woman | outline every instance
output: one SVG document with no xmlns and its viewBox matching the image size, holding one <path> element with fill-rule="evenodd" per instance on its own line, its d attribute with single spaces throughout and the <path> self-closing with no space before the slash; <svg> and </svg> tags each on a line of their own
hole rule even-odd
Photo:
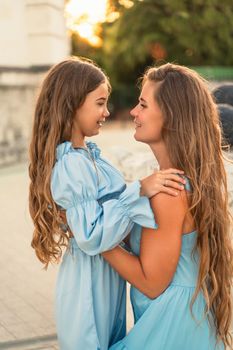
<svg viewBox="0 0 233 350">
<path fill-rule="evenodd" d="M 41 262 L 47 267 L 50 262 L 59 262 L 63 246 L 68 246 L 59 271 L 56 290 L 56 319 L 59 344 L 61 350 L 89 350 L 106 349 L 125 335 L 125 283 L 102 257 L 100 253 L 119 244 L 131 230 L 135 223 L 148 227 L 155 227 L 153 214 L 149 204 L 149 198 L 161 191 L 175 195 L 183 188 L 184 181 L 175 173 L 183 173 L 174 169 L 159 172 L 126 187 L 123 177 L 114 167 L 101 157 L 100 151 L 94 143 L 85 142 L 85 138 L 96 135 L 109 114 L 107 105 L 110 89 L 109 81 L 102 71 L 90 61 L 78 59 L 69 59 L 52 67 L 43 83 L 36 105 L 32 138 L 30 149 L 30 213 L 35 227 L 33 235 L 32 246 Z M 67 221 L 74 237 L 69 239 L 67 233 L 62 231 L 60 225 L 59 208 L 66 210 Z M 173 190 L 166 186 L 173 186 Z"/>
<path fill-rule="evenodd" d="M 232 348 L 230 329 L 232 310 L 231 289 L 233 270 L 233 256 L 230 232 L 230 216 L 228 212 L 228 203 L 226 177 L 221 149 L 221 130 L 216 106 L 202 78 L 195 72 L 185 67 L 172 64 L 165 64 L 158 68 L 150 68 L 143 77 L 141 94 L 138 105 L 131 111 L 136 127 L 135 140 L 148 144 L 158 161 L 161 168 L 166 169 L 172 167 L 182 168 L 188 179 L 185 190 L 174 198 L 162 192 L 150 200 L 157 225 L 157 229 L 134 227 L 130 236 L 131 254 L 119 247 L 102 254 L 109 263 L 121 276 L 132 284 L 131 299 L 136 324 L 126 337 L 110 348 L 112 350 L 207 350 Z"/>
</svg>

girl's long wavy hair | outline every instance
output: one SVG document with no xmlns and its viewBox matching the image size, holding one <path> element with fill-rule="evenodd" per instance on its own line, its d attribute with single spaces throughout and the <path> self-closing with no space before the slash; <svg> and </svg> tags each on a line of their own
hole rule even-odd
<svg viewBox="0 0 233 350">
<path fill-rule="evenodd" d="M 30 183 L 29 196 L 29 206 L 30 214 L 34 224 L 34 228 L 32 244 L 38 258 L 47 268 L 49 262 L 58 262 L 62 254 L 62 246 L 67 246 L 68 240 L 67 234 L 62 231 L 60 227 L 61 221 L 57 207 L 52 198 L 50 187 L 51 175 L 56 157 L 56 148 L 58 144 L 71 139 L 71 133 L 74 115 L 78 108 L 83 104 L 88 93 L 92 92 L 102 83 L 107 82 L 110 90 L 109 81 L 100 68 L 95 65 L 92 61 L 81 58 L 70 58 L 52 67 L 49 71 L 43 82 L 36 104 L 34 116 L 34 122 L 29 152 L 30 161 L 29 168 Z"/>
<path fill-rule="evenodd" d="M 199 273 L 196 289 L 192 300 L 191 308 L 200 290 L 203 292 L 206 302 L 206 316 L 210 312 L 213 316 L 218 340 L 222 340 L 225 346 L 231 346 L 232 342 L 230 330 L 232 311 L 231 289 L 233 273 L 233 252 L 230 234 L 231 228 L 231 216 L 228 210 L 228 204 L 227 183 L 221 147 L 221 132 L 218 113 L 216 106 L 204 80 L 195 72 L 185 67 L 169 63 L 158 67 L 148 68 L 142 80 L 143 84 L 148 80 L 159 84 L 155 98 L 162 111 L 164 118 L 164 123 L 162 131 L 162 136 L 166 145 L 173 166 L 183 170 L 190 180 L 192 187 L 192 193 L 190 197 L 190 209 L 198 234 L 196 247 L 200 257 Z"/>
</svg>

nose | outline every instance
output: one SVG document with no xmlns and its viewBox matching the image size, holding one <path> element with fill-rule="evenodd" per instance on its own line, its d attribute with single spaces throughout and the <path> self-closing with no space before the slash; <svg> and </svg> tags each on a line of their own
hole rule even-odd
<svg viewBox="0 0 233 350">
<path fill-rule="evenodd" d="M 106 118 L 110 116 L 110 113 L 107 107 L 106 106 L 104 113 L 104 117 Z"/>
<path fill-rule="evenodd" d="M 138 117 L 137 116 L 137 106 L 136 106 L 130 111 L 130 115 L 134 118 Z"/>
</svg>

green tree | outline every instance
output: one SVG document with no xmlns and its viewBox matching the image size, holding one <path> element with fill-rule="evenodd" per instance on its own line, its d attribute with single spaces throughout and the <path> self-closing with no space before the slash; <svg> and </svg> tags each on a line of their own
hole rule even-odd
<svg viewBox="0 0 233 350">
<path fill-rule="evenodd" d="M 142 75 L 146 67 L 157 61 L 168 61 L 191 66 L 228 66 L 233 65 L 233 0 L 122 0 L 108 0 L 108 12 L 107 21 L 101 25 L 100 35 L 104 46 L 100 48 L 93 48 L 76 34 L 73 37 L 73 50 L 75 54 L 87 56 L 93 59 L 102 66 L 111 78 L 113 88 L 112 101 L 115 108 L 122 108 L 133 104 L 136 96 L 135 84 L 136 78 Z"/>
<path fill-rule="evenodd" d="M 233 65 L 233 59 L 232 53 L 233 49 L 233 4 L 232 0 L 162 0 L 134 0 L 132 7 L 126 8 L 122 5 L 122 1 L 110 0 L 109 3 L 115 10 L 120 12 L 120 16 L 115 22 L 105 24 L 104 35 L 104 44 L 103 49 L 106 67 L 112 72 L 115 79 L 121 81 L 131 76 L 133 72 L 138 71 L 147 64 L 157 60 L 175 61 L 181 64 L 192 65 Z"/>
</svg>

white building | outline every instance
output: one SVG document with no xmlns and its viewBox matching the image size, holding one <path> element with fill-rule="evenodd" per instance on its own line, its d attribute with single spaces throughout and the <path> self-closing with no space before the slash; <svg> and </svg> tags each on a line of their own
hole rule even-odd
<svg viewBox="0 0 233 350">
<path fill-rule="evenodd" d="M 45 72 L 52 65 L 58 62 L 68 56 L 70 52 L 70 48 L 65 21 L 64 12 L 65 0 L 0 0 L 0 45 L 1 49 L 0 62 L 0 166 L 14 160 L 20 156 L 19 148 L 21 148 L 22 153 L 31 130 L 31 124 L 36 90 Z"/>
</svg>

